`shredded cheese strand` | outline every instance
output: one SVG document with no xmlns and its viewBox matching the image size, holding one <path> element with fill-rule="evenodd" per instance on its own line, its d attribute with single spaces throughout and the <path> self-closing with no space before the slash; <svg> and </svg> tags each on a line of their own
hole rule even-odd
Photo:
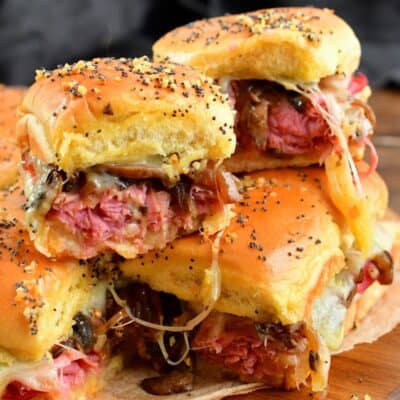
<svg viewBox="0 0 400 400">
<path fill-rule="evenodd" d="M 345 158 L 349 165 L 354 182 L 360 196 L 363 196 L 363 191 L 358 172 L 348 146 L 348 142 L 341 128 L 340 123 L 336 117 L 335 119 L 335 113 L 331 111 L 333 111 L 333 107 L 332 103 L 328 98 L 319 88 L 315 87 L 310 87 L 310 91 L 311 95 L 306 96 L 312 103 L 315 108 L 320 112 L 339 141 L 340 148 L 343 153 Z M 329 111 L 327 111 L 315 100 L 319 95 L 327 106 Z M 307 94 L 306 90 L 304 93 Z"/>
<path fill-rule="evenodd" d="M 185 350 L 180 358 L 176 361 L 172 361 L 169 357 L 169 355 L 166 349 L 164 341 L 164 336 L 165 332 L 162 332 L 162 333 L 159 337 L 158 341 L 157 341 L 160 348 L 162 354 L 168 364 L 172 366 L 176 366 L 183 362 L 186 358 L 188 355 L 190 351 L 190 347 L 188 335 L 188 332 L 183 332 L 184 339 L 185 345 Z"/>
<path fill-rule="evenodd" d="M 193 330 L 198 325 L 208 316 L 214 307 L 220 296 L 221 290 L 221 274 L 218 259 L 221 238 L 222 238 L 224 231 L 219 231 L 216 236 L 212 244 L 212 262 L 210 268 L 205 271 L 205 279 L 203 282 L 203 286 L 208 280 L 211 284 L 210 297 L 208 303 L 204 308 L 197 316 L 190 320 L 183 326 L 169 326 L 153 323 L 134 316 L 126 301 L 125 301 L 118 296 L 113 285 L 109 285 L 109 290 L 117 304 L 123 308 L 131 320 L 125 323 L 113 326 L 112 329 L 118 329 L 133 323 L 155 330 L 171 332 L 185 332 Z"/>
<path fill-rule="evenodd" d="M 308 86 L 305 88 L 297 85 L 293 85 L 292 89 L 308 98 L 325 119 L 339 143 L 341 154 L 336 151 L 332 151 L 325 161 L 325 169 L 328 180 L 330 196 L 334 204 L 344 216 L 351 230 L 355 237 L 357 245 L 364 255 L 368 255 L 372 246 L 372 236 L 373 224 L 370 216 L 370 212 L 361 183 L 358 172 L 348 146 L 348 142 L 343 132 L 339 121 L 334 110 L 333 98 L 330 100 L 320 89 L 317 85 Z M 328 108 L 328 112 L 318 103 L 318 98 L 322 99 Z"/>
</svg>

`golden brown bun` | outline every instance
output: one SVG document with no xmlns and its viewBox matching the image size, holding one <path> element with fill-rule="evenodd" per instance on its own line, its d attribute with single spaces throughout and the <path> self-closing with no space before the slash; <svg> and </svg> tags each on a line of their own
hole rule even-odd
<svg viewBox="0 0 400 400">
<path fill-rule="evenodd" d="M 151 63 L 145 59 L 117 59 L 105 58 L 87 62 L 81 61 L 54 71 L 38 71 L 35 84 L 28 90 L 19 111 L 17 132 L 22 148 L 29 148 L 34 155 L 46 163 L 54 163 L 68 173 L 96 165 L 110 163 L 146 165 L 160 167 L 171 176 L 186 172 L 193 161 L 202 159 L 217 160 L 229 157 L 235 149 L 235 136 L 233 130 L 233 115 L 226 97 L 212 81 L 189 67 L 172 64 L 159 64 Z"/>
<path fill-rule="evenodd" d="M 24 88 L 12 87 L 7 87 L 0 84 L 0 172 L 0 189 L 4 188 L 14 183 L 17 179 L 18 169 L 18 165 L 20 158 L 20 152 L 17 144 L 17 140 L 15 131 L 16 119 L 16 111 L 18 106 L 22 99 L 24 92 Z"/>
<path fill-rule="evenodd" d="M 213 78 L 230 77 L 241 79 L 286 80 L 297 82 L 317 82 L 323 77 L 342 73 L 349 75 L 355 71 L 359 64 L 361 51 L 359 42 L 351 28 L 330 9 L 305 8 L 284 8 L 268 9 L 242 14 L 219 17 L 198 21 L 175 29 L 158 40 L 152 48 L 156 60 L 165 59 L 193 66 Z"/>
<path fill-rule="evenodd" d="M 322 169 L 310 168 L 306 169 L 283 169 L 252 174 L 243 180 L 257 187 L 245 190 L 242 202 L 235 206 L 236 216 L 226 230 L 222 239 L 219 262 L 222 274 L 222 294 L 216 306 L 217 310 L 258 320 L 277 320 L 285 323 L 293 323 L 307 318 L 314 299 L 319 295 L 331 277 L 346 266 L 341 246 L 342 236 L 340 215 L 330 202 L 326 187 L 326 179 Z M 172 293 L 183 300 L 202 303 L 201 288 L 205 270 L 211 265 L 211 244 L 194 235 L 176 241 L 164 250 L 147 254 L 137 259 L 124 262 L 121 266 L 123 272 L 127 277 L 148 283 L 153 289 Z M 375 173 L 366 179 L 365 187 L 375 214 L 385 212 L 378 207 L 386 208 L 385 196 L 380 193 L 387 191 L 384 183 Z"/>
<path fill-rule="evenodd" d="M 24 229 L 22 222 L 24 198 L 22 194 L 22 187 L 18 184 L 5 191 L 0 191 L 0 241 L 1 245 L 0 258 L 0 288 L 1 293 L 0 310 L 0 353 L 5 351 L 21 360 L 39 360 L 58 340 L 67 338 L 71 333 L 72 319 L 86 301 L 89 295 L 91 282 L 85 274 L 86 269 L 73 262 L 54 262 L 47 259 L 36 251 Z"/>
</svg>

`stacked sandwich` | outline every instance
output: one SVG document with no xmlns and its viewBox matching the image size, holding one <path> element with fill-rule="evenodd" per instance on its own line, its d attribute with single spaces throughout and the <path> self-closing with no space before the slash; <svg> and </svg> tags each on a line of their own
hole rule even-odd
<svg viewBox="0 0 400 400">
<path fill-rule="evenodd" d="M 64 66 L 52 71 L 40 70 L 18 109 L 17 137 L 21 152 L 21 178 L 1 193 L 0 206 L 4 216 L 0 225 L 1 250 L 0 399 L 63 398 L 84 398 L 104 388 L 106 397 L 138 399 L 164 395 L 216 398 L 266 387 L 296 389 L 306 386 L 317 392 L 326 389 L 331 351 L 339 349 L 345 334 L 363 318 L 391 285 L 400 230 L 395 216 L 387 214 L 388 193 L 384 182 L 375 171 L 377 157 L 370 142 L 375 118 L 366 103 L 370 92 L 365 76 L 354 74 L 360 59 L 360 46 L 352 30 L 329 10 L 275 9 L 196 22 L 168 33 L 154 45 L 155 62 L 144 59 L 96 59 Z M 363 160 L 366 146 L 370 148 L 368 165 Z"/>
</svg>

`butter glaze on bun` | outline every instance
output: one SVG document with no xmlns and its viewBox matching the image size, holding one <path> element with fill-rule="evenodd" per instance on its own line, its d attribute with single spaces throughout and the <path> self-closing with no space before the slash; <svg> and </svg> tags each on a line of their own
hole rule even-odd
<svg viewBox="0 0 400 400">
<path fill-rule="evenodd" d="M 230 156 L 235 148 L 235 136 L 233 132 L 233 114 L 228 103 L 228 99 L 212 81 L 189 67 L 168 63 L 151 63 L 146 57 L 138 59 L 117 59 L 107 58 L 82 61 L 51 71 L 37 71 L 36 82 L 29 88 L 20 108 L 17 130 L 22 148 L 30 150 L 33 155 L 46 163 L 55 164 L 69 174 L 92 166 L 113 163 L 162 167 L 167 174 L 173 176 L 187 172 L 192 162 L 206 159 L 216 161 Z"/>
<path fill-rule="evenodd" d="M 317 82 L 322 78 L 336 74 L 351 75 L 358 67 L 361 53 L 360 44 L 352 29 L 331 10 L 306 7 L 304 8 L 272 8 L 241 14 L 218 17 L 197 21 L 175 29 L 162 37 L 153 45 L 153 52 L 156 60 L 166 59 L 195 67 L 204 73 L 214 78 L 229 77 L 240 79 L 284 80 L 296 82 Z"/>
</svg>

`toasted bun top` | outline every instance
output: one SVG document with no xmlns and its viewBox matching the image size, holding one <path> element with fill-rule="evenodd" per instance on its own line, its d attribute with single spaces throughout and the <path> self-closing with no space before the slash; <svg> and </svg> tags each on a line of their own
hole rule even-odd
<svg viewBox="0 0 400 400">
<path fill-rule="evenodd" d="M 158 40 L 153 47 L 155 60 L 165 59 L 194 66 L 206 74 L 215 78 L 228 77 L 247 79 L 286 80 L 296 82 L 318 82 L 321 78 L 335 74 L 352 74 L 359 65 L 361 51 L 359 41 L 350 27 L 330 9 L 305 8 L 282 8 L 268 9 L 242 14 L 219 17 L 197 21 L 175 29 Z"/>
<path fill-rule="evenodd" d="M 24 88 L 12 87 L 7 87 L 0 84 L 0 172 L 0 189 L 4 188 L 12 184 L 17 180 L 18 168 L 18 163 L 20 159 L 20 152 L 18 147 L 15 129 L 16 123 L 16 111 L 18 106 L 22 99 L 24 92 Z"/>
<path fill-rule="evenodd" d="M 235 136 L 233 130 L 234 117 L 227 98 L 211 80 L 189 67 L 168 63 L 150 63 L 146 57 L 138 59 L 96 59 L 87 62 L 82 61 L 51 71 L 37 71 L 36 82 L 29 89 L 19 110 L 19 119 L 17 131 L 21 145 L 43 161 L 56 164 L 68 173 L 96 165 L 110 163 L 147 165 L 162 168 L 170 175 L 186 172 L 194 160 L 217 160 L 229 157 L 235 149 Z"/>
<path fill-rule="evenodd" d="M 219 261 L 222 277 L 222 292 L 215 309 L 220 311 L 264 321 L 270 320 L 292 323 L 308 318 L 315 298 L 320 294 L 332 276 L 346 266 L 342 246 L 348 231 L 341 226 L 343 222 L 330 200 L 327 190 L 326 178 L 322 168 L 269 170 L 244 177 L 243 200 L 235 206 L 236 215 L 224 233 L 219 252 Z M 162 251 L 152 252 L 133 260 L 122 263 L 122 271 L 127 277 L 147 283 L 156 290 L 172 293 L 185 301 L 204 303 L 202 283 L 205 277 L 204 272 L 210 267 L 212 258 L 211 244 L 196 234 L 176 241 Z M 387 204 L 380 193 L 386 191 L 384 183 L 375 173 L 365 179 L 371 207 L 375 207 L 375 213 Z"/>
<path fill-rule="evenodd" d="M 0 308 L 0 353 L 5 351 L 21 359 L 40 359 L 58 341 L 66 338 L 71 334 L 72 320 L 74 316 L 88 299 L 91 281 L 85 274 L 86 270 L 73 262 L 55 262 L 49 260 L 36 251 L 31 243 L 22 223 L 24 199 L 21 186 L 17 184 L 6 190 L 0 191 L 0 291 L 1 295 Z"/>
</svg>

